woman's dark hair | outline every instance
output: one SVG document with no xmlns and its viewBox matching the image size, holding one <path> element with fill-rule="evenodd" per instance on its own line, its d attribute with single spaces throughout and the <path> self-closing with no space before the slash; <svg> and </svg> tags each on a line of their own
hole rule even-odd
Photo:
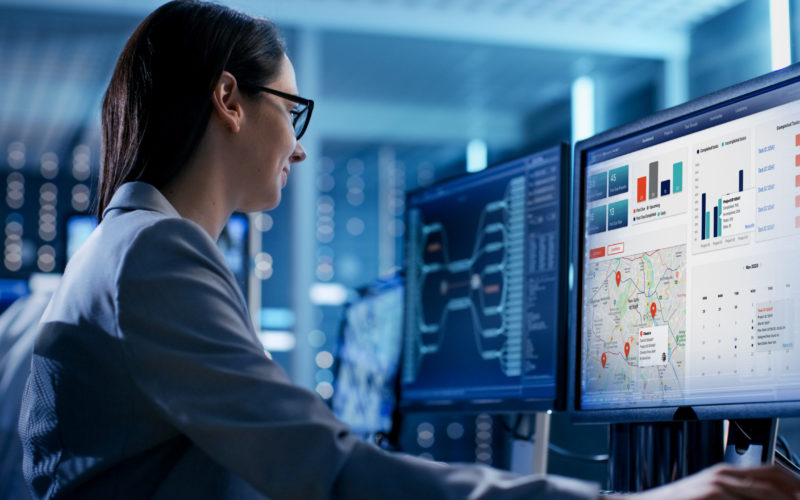
<svg viewBox="0 0 800 500">
<path fill-rule="evenodd" d="M 165 4 L 149 15 L 137 28 L 121 53 L 104 98 L 102 112 L 102 138 L 103 146 L 97 209 L 99 220 L 118 187 L 128 181 L 145 181 L 160 189 L 174 178 L 195 150 L 206 129 L 212 111 L 211 94 L 223 70 L 234 75 L 241 90 L 265 84 L 277 76 L 285 50 L 285 45 L 276 26 L 270 20 L 254 18 L 216 4 L 190 0 L 177 0 Z"/>
</svg>

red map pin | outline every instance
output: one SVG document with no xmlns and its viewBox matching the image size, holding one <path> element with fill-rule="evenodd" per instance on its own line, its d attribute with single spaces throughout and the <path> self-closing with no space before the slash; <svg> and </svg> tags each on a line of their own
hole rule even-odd
<svg viewBox="0 0 800 500">
<path fill-rule="evenodd" d="M 626 341 L 624 348 L 625 353 L 626 357 L 627 358 L 629 354 L 630 350 L 630 344 L 627 342 Z"/>
<path fill-rule="evenodd" d="M 653 303 L 651 303 L 650 309 L 651 315 L 653 318 L 654 319 L 656 313 L 657 307 L 654 301 Z"/>
<path fill-rule="evenodd" d="M 617 286 L 619 286 L 621 279 L 621 274 L 618 270 L 616 273 L 616 282 Z"/>
<path fill-rule="evenodd" d="M 606 353 L 602 353 L 601 357 L 601 361 L 603 368 L 605 367 L 607 358 Z"/>
</svg>

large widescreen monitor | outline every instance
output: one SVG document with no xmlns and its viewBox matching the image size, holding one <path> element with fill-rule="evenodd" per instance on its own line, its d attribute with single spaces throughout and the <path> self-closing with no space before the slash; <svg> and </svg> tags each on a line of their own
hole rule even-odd
<svg viewBox="0 0 800 500">
<path fill-rule="evenodd" d="M 400 407 L 408 410 L 479 411 L 534 411 L 560 408 L 563 403 L 565 367 L 568 252 L 569 169 L 567 145 L 562 145 L 409 193 L 406 200 L 407 224 L 405 249 L 406 293 Z"/>
<path fill-rule="evenodd" d="M 341 420 L 349 425 L 352 432 L 366 439 L 372 439 L 379 433 L 391 433 L 393 422 L 393 415 L 396 405 L 396 378 L 401 350 L 403 311 L 403 281 L 400 276 L 375 283 L 359 292 L 359 298 L 349 303 L 345 309 L 337 356 L 336 376 L 332 401 L 333 411 Z"/>
<path fill-rule="evenodd" d="M 575 387 L 573 400 L 576 419 L 599 421 L 660 421 L 689 416 L 705 419 L 774 417 L 800 411 L 800 159 L 800 67 L 794 66 L 707 96 L 578 143 L 575 152 L 576 171 L 577 305 L 574 320 Z"/>
</svg>

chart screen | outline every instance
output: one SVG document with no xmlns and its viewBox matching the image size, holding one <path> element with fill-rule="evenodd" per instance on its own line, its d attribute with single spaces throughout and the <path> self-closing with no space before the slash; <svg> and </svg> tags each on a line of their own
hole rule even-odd
<svg viewBox="0 0 800 500">
<path fill-rule="evenodd" d="M 797 348 L 800 309 L 800 84 L 794 83 L 687 117 L 641 134 L 586 151 L 584 205 L 581 327 L 580 344 L 580 405 L 582 409 L 608 409 L 796 400 L 800 394 L 800 352 Z"/>
<path fill-rule="evenodd" d="M 408 224 L 406 239 L 407 285 L 402 386 L 402 401 L 444 405 L 468 402 L 477 405 L 554 398 L 561 270 L 560 225 L 562 218 L 561 180 L 561 148 L 551 150 L 487 169 L 410 195 L 407 202 Z"/>
</svg>

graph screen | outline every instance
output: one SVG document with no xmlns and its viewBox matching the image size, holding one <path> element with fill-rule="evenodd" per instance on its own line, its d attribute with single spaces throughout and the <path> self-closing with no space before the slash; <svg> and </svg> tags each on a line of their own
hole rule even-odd
<svg viewBox="0 0 800 500">
<path fill-rule="evenodd" d="M 800 83 L 787 82 L 749 95 L 740 95 L 709 108 L 679 117 L 644 131 L 640 131 L 580 152 L 583 164 L 581 269 L 578 284 L 581 295 L 579 338 L 579 408 L 584 410 L 711 405 L 800 400 L 800 215 Z"/>
<path fill-rule="evenodd" d="M 403 310 L 403 286 L 400 277 L 389 281 L 376 284 L 363 292 L 362 296 L 346 308 L 344 322 L 338 355 L 334 394 L 332 402 L 334 413 L 358 435 L 368 439 L 379 432 L 389 432 L 392 426 L 392 414 L 396 405 L 395 384 L 401 349 Z"/>
<path fill-rule="evenodd" d="M 567 216 L 563 209 L 562 148 L 554 148 L 410 194 L 407 201 L 406 267 L 407 279 L 406 312 L 401 392 L 403 405 L 451 408 L 461 406 L 523 406 L 539 399 L 551 407 L 556 394 L 558 344 L 564 272 L 562 225 Z"/>
</svg>

